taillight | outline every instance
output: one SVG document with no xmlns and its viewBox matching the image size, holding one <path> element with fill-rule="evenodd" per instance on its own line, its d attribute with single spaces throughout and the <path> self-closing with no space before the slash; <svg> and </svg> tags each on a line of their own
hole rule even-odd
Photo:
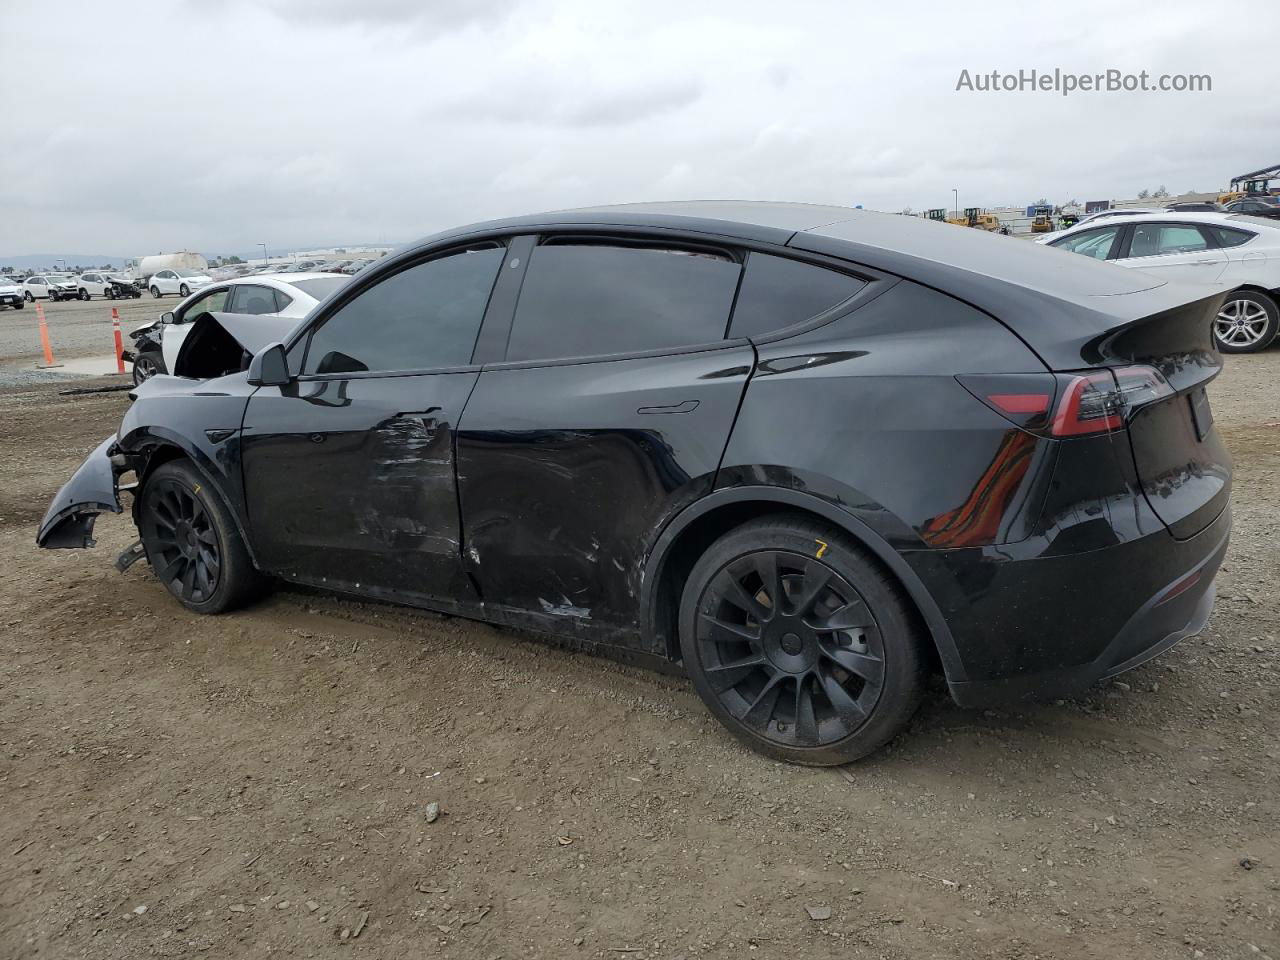
<svg viewBox="0 0 1280 960">
<path fill-rule="evenodd" d="M 1099 372 L 1080 375 L 1067 375 L 1061 396 L 1055 408 L 1049 433 L 1057 437 L 1077 436 L 1114 430 L 1123 426 L 1123 408 L 1117 405 L 1117 394 L 1114 377 L 1108 369 Z"/>
<path fill-rule="evenodd" d="M 1143 365 L 1133 365 L 1114 369 L 1097 369 L 1078 373 L 962 376 L 957 378 L 970 393 L 1014 424 L 1032 433 L 1065 438 L 1091 435 L 1121 429 L 1129 416 L 1140 407 L 1173 395 L 1174 390 L 1156 368 Z"/>
</svg>

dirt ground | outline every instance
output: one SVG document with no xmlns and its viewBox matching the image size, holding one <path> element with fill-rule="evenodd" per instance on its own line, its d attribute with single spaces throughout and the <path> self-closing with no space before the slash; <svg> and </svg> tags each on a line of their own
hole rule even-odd
<svg viewBox="0 0 1280 960">
<path fill-rule="evenodd" d="M 685 682 L 548 647 L 518 632 L 284 589 L 256 608 L 221 618 L 196 618 L 173 602 L 142 563 L 120 576 L 110 562 L 134 537 L 127 517 L 101 517 L 96 551 L 36 551 L 32 534 L 50 496 L 96 442 L 117 428 L 124 394 L 59 396 L 72 383 L 28 385 L 0 394 L 0 958 L 313 957 L 603 958 L 641 960 L 714 957 L 1057 958 L 1280 957 L 1280 714 L 1278 710 L 1280 351 L 1232 359 L 1212 392 L 1216 416 L 1236 459 L 1235 532 L 1208 632 L 1084 699 L 1007 712 L 963 712 L 936 688 L 906 735 L 880 754 L 845 770 L 792 769 L 745 751 L 711 720 Z"/>
<path fill-rule="evenodd" d="M 114 306 L 120 314 L 122 329 L 126 332 L 173 309 L 183 298 L 168 295 L 158 299 L 145 295 L 140 299 L 116 300 L 95 297 L 88 301 L 39 301 L 45 313 L 51 346 L 57 362 L 80 358 L 111 355 L 114 350 L 110 312 Z M 23 310 L 0 309 L 0 370 L 31 368 L 42 359 L 35 304 L 27 304 Z M 126 338 L 126 347 L 132 344 Z"/>
</svg>

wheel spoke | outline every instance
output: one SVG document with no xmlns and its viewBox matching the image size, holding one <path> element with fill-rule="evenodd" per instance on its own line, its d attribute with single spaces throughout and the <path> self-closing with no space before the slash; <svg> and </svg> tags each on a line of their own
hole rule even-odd
<svg viewBox="0 0 1280 960">
<path fill-rule="evenodd" d="M 157 576 L 163 582 L 170 583 L 180 571 L 182 567 L 183 561 L 181 554 L 178 554 L 170 560 L 165 560 L 161 556 L 161 561 L 165 565 L 157 570 Z"/>
<path fill-rule="evenodd" d="M 854 629 L 872 626 L 874 621 L 869 610 L 861 599 L 855 599 L 848 602 L 814 624 L 816 629 L 837 631 Z"/>
<path fill-rule="evenodd" d="M 878 686 L 884 681 L 884 663 L 880 658 L 841 647 L 830 648 L 824 647 L 823 654 L 846 671 L 863 679 L 870 684 Z"/>
<path fill-rule="evenodd" d="M 767 726 L 769 720 L 773 715 L 774 709 L 781 690 L 781 683 L 786 675 L 776 674 L 771 676 L 765 686 L 749 705 L 743 714 L 741 719 L 750 725 L 762 727 Z"/>
<path fill-rule="evenodd" d="M 820 564 L 808 563 L 801 585 L 801 592 L 790 613 L 803 617 L 810 613 L 813 606 L 819 597 L 829 585 L 833 575 L 831 570 L 825 566 Z"/>
<path fill-rule="evenodd" d="M 724 588 L 721 593 L 723 599 L 742 610 L 759 621 L 767 621 L 771 615 L 771 611 L 763 606 L 756 598 L 747 592 L 736 576 L 726 570 L 719 579 L 723 582 Z"/>
<path fill-rule="evenodd" d="M 710 625 L 710 629 L 718 636 L 708 638 L 717 642 L 734 643 L 755 643 L 760 638 L 759 630 L 718 619 L 710 614 L 703 613 L 699 615 L 703 622 Z"/>
<path fill-rule="evenodd" d="M 195 576 L 195 563 L 191 561 L 186 562 L 182 573 L 181 582 L 181 595 L 184 600 L 191 600 L 193 596 L 193 591 Z"/>
<path fill-rule="evenodd" d="M 795 732 L 797 740 L 808 743 L 817 743 L 819 734 L 817 718 L 814 705 L 809 675 L 799 677 L 797 682 L 794 707 L 795 711 Z"/>
<path fill-rule="evenodd" d="M 763 589 L 769 600 L 769 606 L 771 613 L 783 610 L 785 597 L 783 589 L 777 554 L 771 552 L 757 555 L 754 559 L 756 570 L 760 577 L 763 585 Z"/>
<path fill-rule="evenodd" d="M 211 546 L 217 546 L 217 541 L 216 536 L 211 528 L 203 528 L 195 531 L 196 535 L 200 541 Z"/>
<path fill-rule="evenodd" d="M 718 694 L 726 691 L 736 686 L 760 668 L 767 666 L 768 661 L 763 656 L 754 655 L 741 659 L 704 668 L 704 672 Z"/>
<path fill-rule="evenodd" d="M 856 725 L 864 720 L 867 714 L 855 698 L 851 696 L 834 676 L 824 672 L 819 674 L 824 693 L 837 715 L 852 725 Z"/>
</svg>

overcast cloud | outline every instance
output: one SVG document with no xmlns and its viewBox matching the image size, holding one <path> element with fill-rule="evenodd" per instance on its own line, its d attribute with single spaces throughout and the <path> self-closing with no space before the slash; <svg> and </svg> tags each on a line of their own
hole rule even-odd
<svg viewBox="0 0 1280 960">
<path fill-rule="evenodd" d="M 784 199 L 894 209 L 950 205 L 954 186 L 964 206 L 1131 197 L 1143 187 L 1216 190 L 1234 174 L 1280 161 L 1280 125 L 1273 116 L 1280 61 L 1259 49 L 1280 32 L 1280 6 L 1271 0 L 1230 4 L 1079 2 L 1069 5 L 1009 4 L 474 2 L 450 4 L 395 0 L 295 0 L 103 4 L 5 1 L 5 50 L 0 62 L 5 136 L 0 151 L 0 256 L 55 251 L 124 255 L 185 248 L 212 253 L 360 241 L 401 242 L 453 224 L 537 210 L 635 200 L 710 198 Z M 959 72 L 1056 68 L 1076 72 L 1210 73 L 1212 93 L 956 93 Z M 59 29 L 59 44 L 42 43 L 35 23 Z"/>
</svg>

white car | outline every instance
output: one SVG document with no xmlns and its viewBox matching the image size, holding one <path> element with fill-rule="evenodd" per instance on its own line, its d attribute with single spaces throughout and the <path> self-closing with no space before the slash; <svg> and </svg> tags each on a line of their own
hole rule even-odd
<svg viewBox="0 0 1280 960">
<path fill-rule="evenodd" d="M 24 300 L 28 302 L 44 298 L 55 300 L 74 299 L 78 297 L 78 290 L 75 280 L 69 274 L 55 273 L 47 273 L 29 276 L 23 283 Z"/>
<path fill-rule="evenodd" d="M 1218 349 L 1232 354 L 1264 350 L 1275 338 L 1280 325 L 1280 221 L 1214 212 L 1176 212 L 1154 211 L 1147 214 L 1098 220 L 1041 238 L 1036 241 L 1058 249 L 1145 271 L 1163 279 L 1222 283 L 1236 288 L 1230 293 L 1212 326 Z"/>
<path fill-rule="evenodd" d="M 15 309 L 23 309 L 26 301 L 23 295 L 23 289 L 19 281 L 15 278 L 0 275 L 0 309 L 5 309 L 11 307 Z"/>
<path fill-rule="evenodd" d="M 206 273 L 186 270 L 163 269 L 152 275 L 147 285 L 153 297 L 158 298 L 167 294 L 174 294 L 185 297 L 212 284 L 214 280 Z"/>
<path fill-rule="evenodd" d="M 312 273 L 308 274 L 259 275 L 225 281 L 193 294 L 160 319 L 131 330 L 130 337 L 137 343 L 132 355 L 134 382 L 139 383 L 157 374 L 166 374 L 174 370 L 179 351 L 193 324 L 202 314 L 215 312 L 303 318 L 321 301 L 350 281 L 348 276 Z"/>
<path fill-rule="evenodd" d="M 121 284 L 128 284 L 122 273 L 110 271 L 95 271 L 84 273 L 75 278 L 78 289 L 78 297 L 83 300 L 88 300 L 95 296 L 101 296 L 114 300 Z"/>
</svg>

